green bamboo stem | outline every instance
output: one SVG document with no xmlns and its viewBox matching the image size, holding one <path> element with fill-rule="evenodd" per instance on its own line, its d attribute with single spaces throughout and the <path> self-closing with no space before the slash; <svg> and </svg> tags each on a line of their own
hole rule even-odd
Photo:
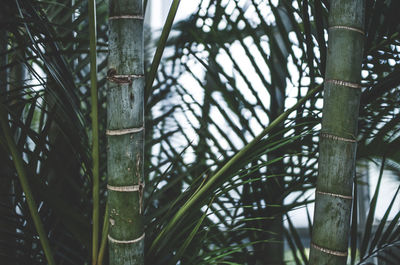
<svg viewBox="0 0 400 265">
<path fill-rule="evenodd" d="M 109 220 L 110 224 L 108 232 L 110 265 L 129 265 L 144 264 L 144 231 L 142 205 L 143 201 L 143 181 L 144 169 L 143 165 L 144 149 L 144 58 L 143 35 L 143 13 L 142 0 L 117 0 L 110 1 L 109 20 L 109 50 L 107 78 L 108 82 L 107 105 L 107 161 Z"/>
<path fill-rule="evenodd" d="M 92 216 L 92 264 L 96 265 L 97 263 L 99 239 L 99 167 L 99 136 L 98 113 L 98 101 L 97 78 L 97 49 L 96 14 L 96 0 L 88 0 L 89 18 L 89 26 L 90 48 L 90 70 L 91 92 L 91 108 L 92 130 L 92 174 L 93 178 L 92 183 L 93 187 L 92 188 L 93 209 Z"/>
<path fill-rule="evenodd" d="M 319 157 L 316 199 L 310 255 L 310 265 L 345 265 L 347 260 L 348 243 L 350 228 L 350 216 L 352 201 L 352 187 L 354 174 L 356 154 L 356 142 L 358 115 L 361 90 L 361 66 L 363 54 L 364 38 L 364 18 L 365 0 L 338 0 L 331 1 L 329 19 L 329 38 L 324 91 L 324 103 Z"/>
<path fill-rule="evenodd" d="M 42 246 L 45 256 L 49 265 L 54 265 L 56 264 L 51 250 L 47 235 L 45 231 L 42 223 L 39 216 L 37 206 L 34 200 L 33 194 L 28 182 L 27 175 L 24 163 L 21 155 L 18 150 L 15 142 L 12 135 L 8 122 L 5 117 L 7 117 L 7 112 L 4 106 L 0 104 L 0 121 L 1 127 L 14 163 L 22 188 L 23 189 L 28 206 L 30 212 Z"/>
<path fill-rule="evenodd" d="M 103 263 L 105 253 L 107 242 L 107 238 L 109 226 L 109 220 L 108 216 L 109 214 L 109 208 L 107 203 L 106 205 L 106 209 L 105 209 L 103 225 L 102 236 L 97 263 L 98 265 L 102 265 Z"/>
<path fill-rule="evenodd" d="M 297 109 L 309 99 L 322 89 L 322 85 L 319 85 L 310 91 L 306 96 L 301 99 L 292 107 L 278 116 L 275 120 L 271 122 L 269 126 L 265 128 L 262 132 L 249 143 L 245 146 L 235 155 L 219 170 L 190 198 L 177 212 L 166 226 L 160 233 L 153 242 L 150 248 L 149 253 L 153 252 L 162 238 L 163 238 L 164 234 L 169 232 L 175 225 L 190 209 L 193 205 L 201 199 L 204 194 L 212 188 L 214 183 L 226 172 L 231 168 L 244 156 L 265 136 L 272 130 L 287 118 L 291 113 Z"/>
<path fill-rule="evenodd" d="M 147 99 L 152 92 L 152 86 L 156 76 L 157 72 L 161 59 L 169 34 L 170 33 L 175 16 L 181 0 L 174 0 L 171 6 L 165 23 L 159 40 L 155 54 L 153 58 L 150 70 L 146 77 L 145 94 L 145 99 Z"/>
</svg>

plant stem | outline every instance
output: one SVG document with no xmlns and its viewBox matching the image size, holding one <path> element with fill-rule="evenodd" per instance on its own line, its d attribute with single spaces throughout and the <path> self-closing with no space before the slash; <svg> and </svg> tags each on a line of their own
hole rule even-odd
<svg viewBox="0 0 400 265">
<path fill-rule="evenodd" d="M 108 236 L 109 242 L 110 265 L 144 265 L 144 225 L 142 208 L 143 204 L 144 146 L 144 56 L 143 33 L 143 13 L 142 0 L 115 0 L 110 2 L 109 19 L 109 50 L 107 78 L 108 82 L 107 105 L 107 160 L 109 219 L 110 224 Z"/>
<path fill-rule="evenodd" d="M 146 79 L 145 92 L 145 103 L 152 92 L 152 85 L 155 79 L 158 67 L 160 63 L 161 59 L 169 34 L 170 33 L 175 16 L 181 0 L 174 0 L 171 6 L 165 23 L 159 40 L 155 54 L 152 61 L 151 67 Z"/>
<path fill-rule="evenodd" d="M 318 176 L 317 181 L 314 220 L 310 253 L 310 265 L 345 265 L 347 260 L 348 244 L 350 229 L 350 217 L 352 201 L 352 191 L 357 147 L 356 140 L 358 119 L 361 91 L 361 68 L 363 55 L 364 39 L 363 27 L 364 19 L 365 0 L 338 0 L 331 1 L 329 13 L 329 37 L 324 90 L 324 102 L 322 123 L 319 146 Z"/>
<path fill-rule="evenodd" d="M 109 226 L 109 219 L 108 217 L 109 213 L 109 209 L 108 204 L 107 202 L 104 216 L 104 220 L 103 224 L 102 237 L 97 262 L 98 265 L 102 265 L 106 248 L 107 242 L 107 238 Z"/>
</svg>

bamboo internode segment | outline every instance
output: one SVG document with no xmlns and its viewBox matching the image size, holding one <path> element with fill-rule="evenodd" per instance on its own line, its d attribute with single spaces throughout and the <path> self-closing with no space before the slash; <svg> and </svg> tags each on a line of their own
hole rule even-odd
<svg viewBox="0 0 400 265">
<path fill-rule="evenodd" d="M 343 86 L 353 88 L 360 89 L 363 87 L 360 84 L 356 83 L 349 82 L 341 80 L 336 80 L 332 79 L 330 80 L 326 80 L 325 83 L 334 83 L 332 84 Z"/>
<path fill-rule="evenodd" d="M 317 189 L 316 193 L 318 194 L 330 196 L 344 199 L 352 200 L 353 198 L 354 197 L 340 194 L 329 193 L 327 192 L 318 191 Z"/>
<path fill-rule="evenodd" d="M 112 238 L 109 234 L 108 237 L 109 241 L 113 243 L 122 244 L 131 244 L 139 242 L 145 238 L 145 233 L 143 233 L 140 237 L 132 240 L 119 240 Z"/>
<path fill-rule="evenodd" d="M 343 29 L 357 32 L 363 35 L 365 35 L 365 32 L 361 29 L 348 26 L 340 25 L 335 25 L 337 26 L 332 26 L 327 29 Z"/>
<path fill-rule="evenodd" d="M 108 185 L 107 183 L 107 189 L 109 190 L 123 192 L 135 192 L 140 191 L 144 188 L 144 184 L 141 183 L 137 185 L 127 186 L 116 186 Z"/>
<path fill-rule="evenodd" d="M 144 20 L 144 17 L 141 15 L 121 15 L 119 16 L 113 16 L 109 17 L 110 20 L 123 19 L 131 19 Z"/>
<path fill-rule="evenodd" d="M 112 136 L 121 135 L 131 134 L 140 132 L 144 130 L 144 127 L 140 127 L 138 128 L 131 128 L 115 130 L 106 130 L 106 135 Z"/>
<path fill-rule="evenodd" d="M 356 143 L 357 141 L 358 140 L 352 139 L 341 137 L 334 135 L 326 133 L 320 133 L 320 137 L 321 137 L 333 140 L 340 141 Z"/>
<path fill-rule="evenodd" d="M 332 250 L 325 248 L 319 246 L 313 243 L 311 243 L 311 246 L 316 249 L 320 251 L 331 255 L 343 257 L 347 257 L 348 253 L 346 252 L 348 251 L 344 252 Z"/>
</svg>

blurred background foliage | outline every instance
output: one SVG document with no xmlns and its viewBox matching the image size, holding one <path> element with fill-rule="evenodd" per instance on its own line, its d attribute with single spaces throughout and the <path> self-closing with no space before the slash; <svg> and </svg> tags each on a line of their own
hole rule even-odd
<svg viewBox="0 0 400 265">
<path fill-rule="evenodd" d="M 313 192 L 317 173 L 318 143 L 323 93 L 317 93 L 289 115 L 208 186 L 206 185 L 232 157 L 239 152 L 276 119 L 312 89 L 322 83 L 326 60 L 329 1 L 325 0 L 214 0 L 201 0 L 195 12 L 174 25 L 152 90 L 147 92 L 146 121 L 146 178 L 145 205 L 146 227 L 146 264 L 307 264 L 307 238 L 292 219 L 290 212 L 303 207 L 305 222 L 311 226 Z M 3 0 L 1 11 L 0 61 L 1 104 L 7 109 L 6 117 L 29 176 L 29 182 L 58 264 L 86 264 L 90 263 L 91 231 L 91 138 L 88 13 L 87 1 L 57 0 Z M 396 12 L 400 7 L 400 1 L 367 0 L 364 55 L 362 77 L 363 91 L 361 100 L 358 143 L 358 161 L 353 209 L 350 263 L 399 264 L 398 250 L 400 242 L 399 211 L 396 192 L 382 219 L 374 220 L 380 184 L 388 171 L 399 181 L 400 166 L 399 109 L 399 41 L 400 19 Z M 0 254 L 3 264 L 47 264 L 29 213 L 25 195 L 20 186 L 3 132 L 0 136 L 0 235 Z M 106 189 L 105 86 L 107 51 L 107 19 L 108 1 L 98 0 L 97 5 L 97 34 L 100 141 L 101 210 L 104 217 Z M 368 168 L 374 162 L 382 171 L 371 178 L 379 182 L 370 202 L 366 191 Z M 146 30 L 146 60 L 148 69 L 158 38 L 154 30 Z M 187 210 L 185 206 L 200 190 L 201 195 Z M 182 207 L 186 209 L 178 219 L 174 218 Z"/>
</svg>

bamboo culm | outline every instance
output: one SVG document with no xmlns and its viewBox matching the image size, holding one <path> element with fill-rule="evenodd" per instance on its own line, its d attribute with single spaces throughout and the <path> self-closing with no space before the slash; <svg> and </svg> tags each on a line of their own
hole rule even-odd
<svg viewBox="0 0 400 265">
<path fill-rule="evenodd" d="M 107 108 L 107 162 L 108 184 L 109 228 L 108 239 L 109 243 L 110 265 L 135 265 L 144 264 L 144 233 L 142 205 L 143 201 L 143 166 L 144 136 L 144 77 L 143 48 L 143 13 L 142 0 L 117 0 L 110 1 L 109 12 L 109 51 L 107 81 L 108 79 Z"/>
<path fill-rule="evenodd" d="M 327 60 L 324 87 L 324 101 L 322 125 L 320 136 L 320 152 L 316 194 L 316 199 L 310 256 L 310 265 L 346 265 L 350 224 L 350 216 L 352 201 L 352 191 L 356 154 L 356 146 L 357 124 L 361 91 L 361 67 L 364 43 L 364 35 L 363 31 L 365 0 L 336 0 L 331 2 L 330 7 L 328 37 L 329 35 Z"/>
</svg>

